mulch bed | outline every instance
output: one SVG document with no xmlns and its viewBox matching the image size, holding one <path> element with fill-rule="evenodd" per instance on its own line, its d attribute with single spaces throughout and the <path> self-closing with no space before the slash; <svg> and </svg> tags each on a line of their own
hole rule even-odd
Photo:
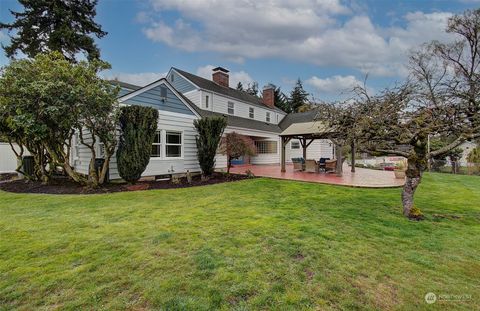
<svg viewBox="0 0 480 311">
<path fill-rule="evenodd" d="M 245 175 L 216 173 L 207 180 L 201 180 L 200 176 L 193 176 L 191 184 L 187 182 L 186 178 L 180 178 L 178 183 L 174 183 L 170 180 L 148 181 L 140 181 L 133 185 L 125 183 L 110 183 L 97 189 L 93 189 L 79 185 L 66 178 L 58 178 L 53 180 L 48 184 L 42 184 L 41 182 L 21 180 L 14 180 L 0 183 L 0 189 L 4 191 L 16 193 L 32 193 L 55 194 L 87 194 L 110 193 L 129 191 L 161 189 L 184 188 L 197 186 L 210 185 L 220 183 L 230 182 L 252 178 Z"/>
<path fill-rule="evenodd" d="M 2 181 L 6 181 L 11 180 L 17 177 L 19 175 L 16 173 L 0 173 L 0 182 Z"/>
</svg>

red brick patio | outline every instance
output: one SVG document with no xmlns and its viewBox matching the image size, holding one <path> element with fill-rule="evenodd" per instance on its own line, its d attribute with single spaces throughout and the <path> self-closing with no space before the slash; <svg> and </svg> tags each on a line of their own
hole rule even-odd
<svg viewBox="0 0 480 311">
<path fill-rule="evenodd" d="M 272 178 L 292 180 L 330 184 L 358 187 L 376 188 L 397 187 L 403 186 L 405 180 L 401 179 L 396 179 L 393 171 L 382 171 L 369 169 L 357 168 L 355 173 L 350 173 L 350 167 L 346 164 L 344 164 L 343 177 L 338 177 L 333 173 L 313 173 L 297 171 L 293 171 L 293 165 L 287 165 L 285 174 L 281 172 L 280 165 L 236 165 L 231 168 L 231 173 L 245 174 L 246 170 L 252 171 L 255 176 L 268 177 Z"/>
</svg>

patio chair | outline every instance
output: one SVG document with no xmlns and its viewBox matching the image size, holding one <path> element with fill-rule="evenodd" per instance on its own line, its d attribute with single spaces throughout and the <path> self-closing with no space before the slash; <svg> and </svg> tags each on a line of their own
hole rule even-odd
<svg viewBox="0 0 480 311">
<path fill-rule="evenodd" d="M 325 172 L 331 171 L 335 171 L 336 169 L 336 164 L 337 160 L 335 159 L 331 159 L 333 160 L 326 160 L 325 163 Z"/>
<path fill-rule="evenodd" d="M 291 159 L 294 166 L 294 170 L 298 170 L 303 171 L 304 169 L 304 159 L 300 157 L 301 158 L 293 158 Z"/>
<path fill-rule="evenodd" d="M 318 171 L 318 164 L 316 160 L 311 159 L 307 159 L 305 163 L 305 170 L 306 172 L 310 172 L 317 173 Z"/>
<path fill-rule="evenodd" d="M 318 162 L 318 166 L 319 170 L 325 170 L 325 166 L 326 160 L 330 160 L 330 158 L 322 158 L 324 157 L 320 158 Z"/>
</svg>

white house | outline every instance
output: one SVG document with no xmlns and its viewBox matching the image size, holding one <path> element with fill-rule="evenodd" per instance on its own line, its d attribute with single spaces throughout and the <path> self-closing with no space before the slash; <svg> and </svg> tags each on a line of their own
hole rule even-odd
<svg viewBox="0 0 480 311">
<path fill-rule="evenodd" d="M 193 123 L 195 119 L 210 116 L 224 116 L 227 120 L 226 133 L 235 131 L 240 134 L 248 136 L 253 140 L 257 148 L 257 154 L 247 159 L 239 159 L 236 163 L 267 164 L 279 164 L 281 143 L 279 134 L 293 123 L 311 122 L 315 116 L 313 112 L 288 114 L 274 106 L 274 88 L 271 84 L 264 87 L 261 99 L 230 87 L 228 70 L 217 66 L 212 73 L 212 81 L 172 67 L 166 77 L 142 87 L 116 81 L 121 87 L 119 102 L 125 105 L 138 105 L 154 107 L 159 111 L 158 129 L 155 141 L 152 146 L 151 160 L 142 176 L 155 176 L 189 172 L 199 172 L 200 168 L 197 160 L 195 139 L 196 133 Z M 91 153 L 80 141 L 78 137 L 74 137 L 71 163 L 76 171 L 87 175 Z M 316 140 L 307 148 L 307 158 L 319 159 L 320 157 L 333 158 L 333 145 L 327 140 Z M 301 157 L 303 152 L 298 140 L 292 140 L 286 147 L 286 158 Z M 111 179 L 119 178 L 115 156 L 112 156 L 109 173 Z M 218 153 L 215 168 L 220 169 L 227 167 L 227 157 Z M 102 157 L 102 145 L 97 145 L 97 156 Z"/>
</svg>

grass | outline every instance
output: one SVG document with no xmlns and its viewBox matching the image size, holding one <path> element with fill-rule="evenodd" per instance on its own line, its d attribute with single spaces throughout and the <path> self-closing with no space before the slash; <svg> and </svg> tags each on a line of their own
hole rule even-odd
<svg viewBox="0 0 480 311">
<path fill-rule="evenodd" d="M 401 214 L 399 189 L 362 189 L 264 179 L 257 179 L 203 187 L 83 196 L 24 195 L 0 192 L 0 309 L 87 309 L 228 310 L 276 309 L 287 310 L 353 310 L 357 309 L 408 310 L 426 309 L 471 310 L 480 308 L 480 177 L 431 174 L 426 175 L 418 191 L 416 203 L 428 217 L 424 222 L 407 221 Z M 438 301 L 433 305 L 427 305 L 423 299 L 427 291 L 442 295 L 469 295 L 458 301 Z"/>
</svg>

